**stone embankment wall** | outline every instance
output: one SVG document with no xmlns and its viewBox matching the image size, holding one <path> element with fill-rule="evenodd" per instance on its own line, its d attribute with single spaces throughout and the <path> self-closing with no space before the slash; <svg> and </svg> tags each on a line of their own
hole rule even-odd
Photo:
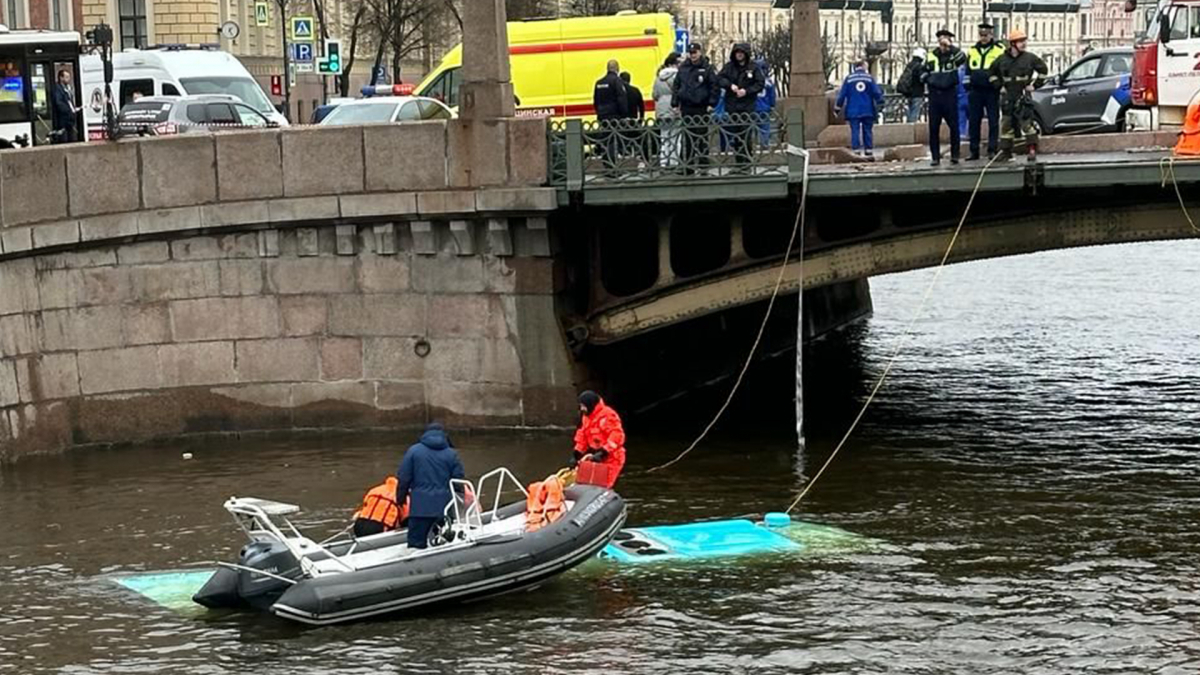
<svg viewBox="0 0 1200 675">
<path fill-rule="evenodd" d="M 100 146 L 15 151 L 0 158 L 0 458 L 82 444 L 122 442 L 188 433 L 303 427 L 383 427 L 416 425 L 434 418 L 469 426 L 540 426 L 570 423 L 573 407 L 571 367 L 554 307 L 555 269 L 546 217 L 555 206 L 554 191 L 540 186 L 545 176 L 545 136 L 540 121 L 511 120 L 472 127 L 460 123 L 301 130 L 156 139 Z"/>
</svg>

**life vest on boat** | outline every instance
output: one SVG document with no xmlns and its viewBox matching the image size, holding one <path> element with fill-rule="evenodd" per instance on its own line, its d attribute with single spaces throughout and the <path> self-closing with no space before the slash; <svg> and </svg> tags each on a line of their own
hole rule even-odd
<svg viewBox="0 0 1200 675">
<path fill-rule="evenodd" d="M 566 513 L 566 503 L 564 491 L 562 484 L 557 477 L 552 476 L 543 481 L 534 483 L 529 486 L 528 492 L 526 516 L 526 532 L 534 532 L 559 519 Z"/>
<path fill-rule="evenodd" d="M 384 483 L 372 488 L 364 497 L 361 508 L 355 513 L 355 519 L 364 519 L 382 523 L 386 531 L 396 529 L 398 525 L 408 517 L 409 505 L 407 500 L 403 507 L 399 507 L 396 502 L 396 493 L 398 482 L 396 476 L 389 476 Z"/>
</svg>

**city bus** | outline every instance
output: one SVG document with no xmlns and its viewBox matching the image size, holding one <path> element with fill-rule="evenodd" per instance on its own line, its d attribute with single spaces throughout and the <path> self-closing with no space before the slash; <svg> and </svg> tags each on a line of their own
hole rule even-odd
<svg viewBox="0 0 1200 675">
<path fill-rule="evenodd" d="M 0 137 L 11 144 L 37 146 L 51 143 L 55 120 L 52 102 L 53 90 L 59 73 L 65 70 L 72 74 L 73 105 L 77 110 L 81 108 L 81 96 L 79 87 L 81 42 L 80 35 L 74 32 L 35 30 L 11 30 L 0 24 Z M 73 122 L 79 140 L 80 121 L 77 113 Z"/>
</svg>

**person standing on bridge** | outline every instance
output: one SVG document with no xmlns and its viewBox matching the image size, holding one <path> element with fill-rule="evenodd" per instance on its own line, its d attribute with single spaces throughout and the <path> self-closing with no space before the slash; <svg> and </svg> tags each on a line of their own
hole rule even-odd
<svg viewBox="0 0 1200 675">
<path fill-rule="evenodd" d="M 594 142 L 601 159 L 607 162 L 613 162 L 617 159 L 616 150 L 618 132 L 614 133 L 611 128 L 628 115 L 629 108 L 628 91 L 619 74 L 620 70 L 618 61 L 614 59 L 608 62 L 606 74 L 594 85 L 593 102 L 600 130 L 595 137 Z"/>
<path fill-rule="evenodd" d="M 959 80 L 959 68 L 966 63 L 966 57 L 960 49 L 952 44 L 955 34 L 944 28 L 936 32 L 939 42 L 938 47 L 928 53 L 922 80 L 928 89 L 929 109 L 929 142 L 931 153 L 931 165 L 940 166 L 940 128 L 943 121 L 949 126 L 951 149 L 951 164 L 959 164 L 961 149 L 957 95 Z"/>
<path fill-rule="evenodd" d="M 884 102 L 884 92 L 867 70 L 867 65 L 865 61 L 855 63 L 853 72 L 844 80 L 834 108 L 844 112 L 844 116 L 850 126 L 852 151 L 857 155 L 861 152 L 864 157 L 873 158 L 873 126 L 877 118 L 879 108 Z"/>
<path fill-rule="evenodd" d="M 1003 47 L 993 39 L 993 26 L 985 22 L 979 24 L 979 41 L 968 50 L 968 78 L 967 82 L 968 98 L 970 160 L 979 160 L 981 155 L 981 133 L 982 121 L 986 113 L 988 125 L 987 155 L 990 160 L 997 153 L 1000 124 L 999 103 L 999 93 L 990 80 L 990 71 L 993 64 L 1005 52 Z"/>
<path fill-rule="evenodd" d="M 1042 59 L 1026 50 L 1027 38 L 1023 31 L 1015 29 L 1009 35 L 1009 49 L 991 66 L 990 79 L 993 85 L 1000 88 L 1002 118 L 1000 131 L 1001 135 L 999 160 L 1008 161 L 1013 157 L 1014 144 L 1023 143 L 1027 149 L 1027 159 L 1031 162 L 1036 161 L 1038 138 L 1034 124 L 1030 96 L 1035 89 L 1040 86 L 1049 70 Z"/>
<path fill-rule="evenodd" d="M 625 464 L 625 434 L 620 417 L 596 392 L 588 390 L 579 395 L 580 425 L 574 436 L 574 449 L 570 465 L 577 470 L 578 482 L 612 488 Z"/>
<path fill-rule="evenodd" d="M 909 125 L 919 122 L 924 101 L 924 86 L 922 77 L 927 56 L 926 50 L 919 47 L 913 50 L 911 60 L 901 75 L 896 85 L 896 91 L 907 98 L 906 121 Z"/>
<path fill-rule="evenodd" d="M 685 174 L 693 174 L 697 166 L 706 169 L 709 162 L 709 120 L 704 119 L 716 104 L 718 93 L 717 72 L 703 52 L 703 46 L 696 41 L 689 45 L 688 56 L 680 66 L 673 87 L 674 96 L 672 104 L 682 118 L 682 162 Z"/>
<path fill-rule="evenodd" d="M 758 94 L 763 91 L 766 78 L 759 66 L 752 60 L 750 45 L 746 43 L 736 43 L 731 50 L 730 59 L 719 74 L 719 86 L 725 97 L 725 109 L 729 116 L 729 121 L 723 129 L 728 136 L 731 149 L 735 151 L 737 160 L 734 170 L 749 171 L 753 151 L 755 131 L 757 127 L 755 114 Z"/>
</svg>

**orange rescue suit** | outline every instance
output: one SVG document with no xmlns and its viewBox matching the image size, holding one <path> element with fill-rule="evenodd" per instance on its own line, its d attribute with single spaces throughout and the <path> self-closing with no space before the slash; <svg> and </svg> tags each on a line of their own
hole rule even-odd
<svg viewBox="0 0 1200 675">
<path fill-rule="evenodd" d="M 626 458 L 625 441 L 625 434 L 619 415 L 601 399 L 590 414 L 582 414 L 581 424 L 574 437 L 574 448 L 577 453 L 587 453 L 602 451 L 606 453 L 601 461 L 609 470 L 607 483 L 603 486 L 612 489 L 625 463 Z M 585 462 L 591 462 L 586 456 L 580 462 L 581 474 Z"/>
<path fill-rule="evenodd" d="M 355 514 L 355 518 L 369 520 L 382 523 L 386 531 L 394 530 L 408 517 L 409 507 L 408 500 L 402 507 L 398 507 L 395 500 L 398 482 L 396 476 L 389 476 L 384 483 L 372 488 L 364 497 L 362 506 Z"/>
</svg>

